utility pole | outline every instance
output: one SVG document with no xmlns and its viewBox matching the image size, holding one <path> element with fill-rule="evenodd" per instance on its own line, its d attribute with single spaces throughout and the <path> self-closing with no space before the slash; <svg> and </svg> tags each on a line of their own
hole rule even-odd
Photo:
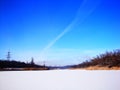
<svg viewBox="0 0 120 90">
<path fill-rule="evenodd" d="M 10 61 L 11 56 L 10 51 L 8 51 L 7 56 L 7 60 Z"/>
</svg>

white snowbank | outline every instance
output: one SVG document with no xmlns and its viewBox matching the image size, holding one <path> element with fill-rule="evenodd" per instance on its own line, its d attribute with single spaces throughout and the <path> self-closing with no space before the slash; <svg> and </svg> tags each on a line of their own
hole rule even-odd
<svg viewBox="0 0 120 90">
<path fill-rule="evenodd" d="M 120 72 L 119 70 L 117 71 L 112 70 L 108 71 L 103 70 L 101 71 L 96 71 L 78 70 L 52 70 L 48 71 L 8 71 L 0 72 L 0 90 L 120 90 Z"/>
</svg>

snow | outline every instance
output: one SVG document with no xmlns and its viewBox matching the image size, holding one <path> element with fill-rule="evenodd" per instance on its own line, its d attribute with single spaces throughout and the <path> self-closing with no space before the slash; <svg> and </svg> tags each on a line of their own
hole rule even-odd
<svg viewBox="0 0 120 90">
<path fill-rule="evenodd" d="M 119 85 L 120 79 L 120 71 L 118 70 L 108 70 L 110 71 L 104 70 L 97 70 L 93 71 L 85 70 L 51 70 L 47 71 L 6 71 L 0 72 L 0 90 L 120 90 L 120 83 Z"/>
</svg>

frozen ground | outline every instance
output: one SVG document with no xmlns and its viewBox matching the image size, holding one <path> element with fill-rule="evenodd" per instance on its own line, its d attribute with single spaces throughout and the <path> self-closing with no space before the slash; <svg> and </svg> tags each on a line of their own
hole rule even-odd
<svg viewBox="0 0 120 90">
<path fill-rule="evenodd" d="M 120 90 L 120 71 L 113 71 L 115 70 L 107 71 L 103 71 L 105 70 L 100 71 L 96 71 L 78 70 L 52 70 L 48 71 L 8 71 L 0 72 L 0 90 Z"/>
</svg>

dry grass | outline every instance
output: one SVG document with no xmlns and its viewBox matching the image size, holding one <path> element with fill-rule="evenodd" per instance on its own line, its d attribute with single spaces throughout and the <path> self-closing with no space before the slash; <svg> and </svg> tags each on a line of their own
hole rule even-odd
<svg viewBox="0 0 120 90">
<path fill-rule="evenodd" d="M 120 70 L 120 67 L 112 67 L 110 68 L 106 66 L 106 67 L 95 66 L 91 66 L 84 69 L 89 70 Z"/>
<path fill-rule="evenodd" d="M 0 71 L 27 71 L 31 70 L 29 71 L 36 70 L 48 70 L 48 68 L 44 67 L 46 68 L 42 67 L 44 68 L 36 68 L 33 67 L 29 68 L 0 68 Z"/>
<path fill-rule="evenodd" d="M 73 70 L 79 69 L 82 70 L 120 70 L 120 67 L 112 67 L 110 68 L 106 66 L 107 67 L 94 66 L 89 66 L 91 67 L 81 68 L 70 68 Z"/>
<path fill-rule="evenodd" d="M 48 70 L 48 68 L 23 68 L 23 70 Z"/>
</svg>

